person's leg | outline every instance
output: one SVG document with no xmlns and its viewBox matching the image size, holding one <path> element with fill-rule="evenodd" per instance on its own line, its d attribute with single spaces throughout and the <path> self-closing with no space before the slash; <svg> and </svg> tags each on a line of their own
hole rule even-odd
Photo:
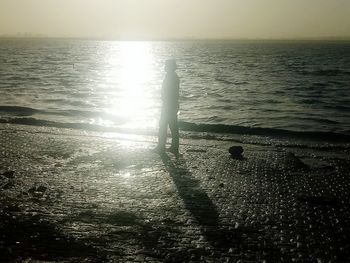
<svg viewBox="0 0 350 263">
<path fill-rule="evenodd" d="M 169 126 L 171 131 L 172 139 L 171 146 L 170 148 L 171 152 L 178 153 L 179 145 L 179 132 L 178 127 L 177 112 L 173 112 L 169 118 Z"/>
<path fill-rule="evenodd" d="M 168 123 L 166 111 L 163 109 L 162 108 L 161 115 L 159 125 L 158 142 L 157 148 L 155 148 L 159 151 L 165 151 L 165 147 L 167 135 L 167 129 Z"/>
</svg>

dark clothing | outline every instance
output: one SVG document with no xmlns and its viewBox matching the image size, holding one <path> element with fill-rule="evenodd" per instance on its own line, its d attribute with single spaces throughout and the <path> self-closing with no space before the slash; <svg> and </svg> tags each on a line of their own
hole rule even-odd
<svg viewBox="0 0 350 263">
<path fill-rule="evenodd" d="M 161 149 L 165 149 L 166 140 L 167 136 L 167 132 L 168 124 L 170 129 L 172 138 L 171 147 L 173 149 L 178 152 L 179 144 L 179 135 L 178 126 L 177 115 L 177 111 L 168 111 L 167 109 L 163 108 L 162 109 L 159 126 L 158 143 L 158 147 Z"/>
<path fill-rule="evenodd" d="M 179 145 L 179 135 L 178 126 L 177 115 L 179 108 L 179 78 L 175 72 L 168 72 L 163 81 L 161 94 L 162 102 L 162 107 L 160 121 L 159 125 L 158 144 L 159 149 L 165 149 L 168 124 L 170 129 L 172 138 L 171 148 L 176 151 L 178 151 Z"/>
<path fill-rule="evenodd" d="M 173 110 L 177 112 L 179 108 L 179 79 L 176 73 L 174 72 L 170 72 L 172 73 L 167 73 L 163 81 L 161 94 L 162 100 L 162 107 L 164 107 L 168 109 Z"/>
</svg>

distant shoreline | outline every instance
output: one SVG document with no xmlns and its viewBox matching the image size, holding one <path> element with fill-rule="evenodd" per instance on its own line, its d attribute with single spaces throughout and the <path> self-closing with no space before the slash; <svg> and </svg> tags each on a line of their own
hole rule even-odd
<svg viewBox="0 0 350 263">
<path fill-rule="evenodd" d="M 35 36 L 31 37 L 19 36 L 0 36 L 0 40 L 80 40 L 103 41 L 136 41 L 165 42 L 179 41 L 184 42 L 186 41 L 191 42 L 191 41 L 198 42 L 204 41 L 205 42 L 260 42 L 350 42 L 350 37 L 335 37 L 313 38 L 110 38 L 88 37 L 45 37 L 41 36 L 37 37 Z"/>
</svg>

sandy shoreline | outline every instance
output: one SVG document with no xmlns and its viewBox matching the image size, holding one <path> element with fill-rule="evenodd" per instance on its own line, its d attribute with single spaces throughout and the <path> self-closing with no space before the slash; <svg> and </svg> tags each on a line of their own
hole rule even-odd
<svg viewBox="0 0 350 263">
<path fill-rule="evenodd" d="M 24 261 L 101 262 L 237 262 L 278 262 L 282 261 L 311 262 L 345 262 L 350 260 L 350 209 L 349 148 L 322 142 L 297 142 L 298 147 L 289 146 L 282 140 L 263 137 L 232 136 L 235 141 L 202 139 L 182 139 L 180 159 L 170 155 L 164 159 L 150 151 L 155 145 L 155 138 L 150 136 L 131 135 L 91 132 L 54 128 L 0 124 L 0 205 L 0 261 Z M 232 159 L 226 150 L 232 145 L 239 145 L 244 147 L 244 159 Z"/>
</svg>

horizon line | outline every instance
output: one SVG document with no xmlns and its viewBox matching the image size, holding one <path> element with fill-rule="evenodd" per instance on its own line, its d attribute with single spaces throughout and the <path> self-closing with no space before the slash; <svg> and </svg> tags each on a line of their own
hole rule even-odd
<svg viewBox="0 0 350 263">
<path fill-rule="evenodd" d="M 26 35 L 22 36 L 4 34 L 0 35 L 0 39 L 56 39 L 79 40 L 85 40 L 108 41 L 169 41 L 350 41 L 350 36 L 336 36 L 314 37 L 295 37 L 273 38 L 275 37 L 267 38 L 260 37 L 252 38 L 245 37 L 239 38 L 233 37 L 227 38 L 211 37 L 213 38 L 190 37 L 184 38 L 186 37 L 160 38 L 136 38 L 108 37 L 85 37 L 63 36 L 56 36 L 36 35 L 30 36 Z"/>
</svg>

